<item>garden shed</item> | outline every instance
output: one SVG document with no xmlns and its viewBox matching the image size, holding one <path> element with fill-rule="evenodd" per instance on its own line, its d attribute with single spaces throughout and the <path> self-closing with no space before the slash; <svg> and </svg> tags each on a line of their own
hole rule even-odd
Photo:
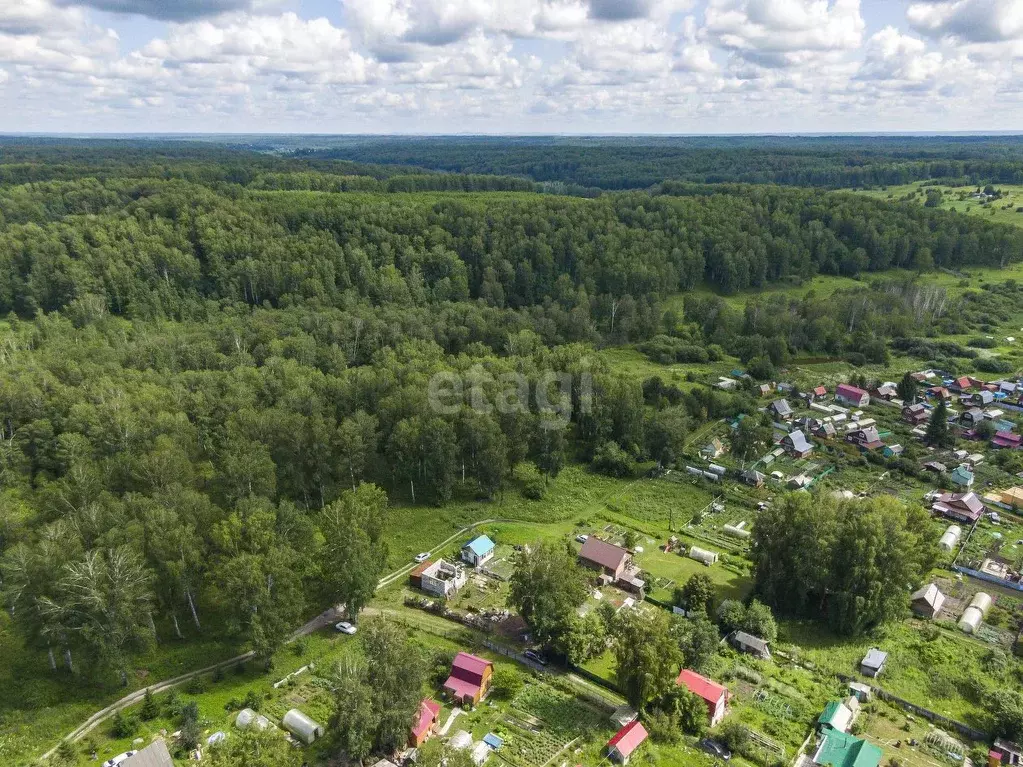
<svg viewBox="0 0 1023 767">
<path fill-rule="evenodd" d="M 860 667 L 860 672 L 864 675 L 870 677 L 876 677 L 881 674 L 887 661 L 888 655 L 887 653 L 876 648 L 871 648 L 861 662 Z"/>
</svg>

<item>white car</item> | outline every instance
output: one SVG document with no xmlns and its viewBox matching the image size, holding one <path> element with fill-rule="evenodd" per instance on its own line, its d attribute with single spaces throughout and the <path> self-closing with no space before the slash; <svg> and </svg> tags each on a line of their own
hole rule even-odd
<svg viewBox="0 0 1023 767">
<path fill-rule="evenodd" d="M 430 555 L 429 552 L 423 552 L 415 555 L 414 561 L 418 564 L 422 563 L 428 559 Z"/>
<path fill-rule="evenodd" d="M 103 763 L 103 767 L 116 767 L 129 758 L 135 755 L 138 751 L 132 750 L 116 756 Z"/>
<path fill-rule="evenodd" d="M 357 631 L 357 627 L 350 623 L 346 621 L 342 621 L 335 625 L 336 630 L 342 633 L 349 635 L 354 635 Z"/>
<path fill-rule="evenodd" d="M 580 543 L 585 543 L 588 539 L 589 536 L 584 534 L 579 534 L 581 535 L 577 535 L 575 540 Z"/>
</svg>

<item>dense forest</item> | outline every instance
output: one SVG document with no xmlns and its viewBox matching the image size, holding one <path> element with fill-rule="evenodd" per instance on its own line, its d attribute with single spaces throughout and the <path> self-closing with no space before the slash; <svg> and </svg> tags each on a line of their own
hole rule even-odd
<svg viewBox="0 0 1023 767">
<path fill-rule="evenodd" d="M 672 464 L 695 423 L 756 410 L 751 396 L 696 387 L 686 392 L 612 371 L 597 350 L 632 342 L 657 359 L 738 357 L 766 367 L 799 352 L 883 357 L 892 339 L 926 345 L 927 327 L 979 314 L 907 282 L 864 285 L 826 301 L 811 295 L 795 303 L 752 302 L 743 313 L 713 294 L 827 274 L 1009 263 L 1023 256 L 1020 231 L 933 209 L 893 205 L 845 194 L 788 188 L 665 184 L 647 192 L 607 193 L 595 199 L 537 194 L 521 181 L 414 172 L 388 173 L 360 165 L 268 157 L 209 147 L 147 150 L 147 146 L 77 148 L 4 145 L 0 173 L 0 434 L 0 535 L 4 593 L 16 627 L 43 654 L 77 672 L 123 676 L 129 652 L 158 638 L 206 630 L 238 636 L 268 659 L 309 607 L 344 602 L 355 609 L 366 600 L 389 557 L 383 532 L 389 505 L 492 498 L 512 485 L 537 498 L 569 460 L 613 467 L 638 459 Z M 568 374 L 569 382 L 546 409 L 530 399 L 498 413 L 468 407 L 477 388 L 492 402 L 509 374 L 537 391 L 550 371 Z M 470 382 L 451 408 L 432 407 L 429 388 L 439 372 Z"/>
<path fill-rule="evenodd" d="M 336 137 L 323 137 L 316 140 L 254 139 L 245 145 L 294 153 L 298 156 L 417 166 L 453 172 L 524 176 L 558 189 L 562 184 L 579 191 L 592 188 L 615 190 L 645 188 L 666 179 L 705 183 L 740 182 L 840 188 L 895 185 L 930 179 L 941 179 L 951 183 L 1023 183 L 1023 143 L 1018 136 L 953 136 L 931 137 L 888 136 L 754 137 L 646 137 L 627 138 L 573 137 Z"/>
</svg>

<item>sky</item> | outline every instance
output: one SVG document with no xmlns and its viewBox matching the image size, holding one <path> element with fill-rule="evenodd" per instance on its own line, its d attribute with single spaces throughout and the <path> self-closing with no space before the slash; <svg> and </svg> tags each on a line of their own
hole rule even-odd
<svg viewBox="0 0 1023 767">
<path fill-rule="evenodd" d="M 0 0 L 0 132 L 368 133 L 413 134 L 778 133 L 1023 130 L 1023 0 Z"/>
</svg>

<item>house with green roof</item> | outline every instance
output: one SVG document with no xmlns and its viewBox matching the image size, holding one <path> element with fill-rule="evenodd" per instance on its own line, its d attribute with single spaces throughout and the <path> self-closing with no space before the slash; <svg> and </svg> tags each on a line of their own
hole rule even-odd
<svg viewBox="0 0 1023 767">
<path fill-rule="evenodd" d="M 829 728 L 843 732 L 848 732 L 854 718 L 855 712 L 850 705 L 839 701 L 831 701 L 827 705 L 817 721 L 818 725 L 818 729 L 823 730 Z M 858 708 L 858 702 L 854 697 L 853 700 Z"/>
<path fill-rule="evenodd" d="M 883 754 L 880 748 L 862 739 L 827 726 L 822 733 L 818 746 L 813 758 L 814 764 L 824 767 L 879 767 Z"/>
</svg>

